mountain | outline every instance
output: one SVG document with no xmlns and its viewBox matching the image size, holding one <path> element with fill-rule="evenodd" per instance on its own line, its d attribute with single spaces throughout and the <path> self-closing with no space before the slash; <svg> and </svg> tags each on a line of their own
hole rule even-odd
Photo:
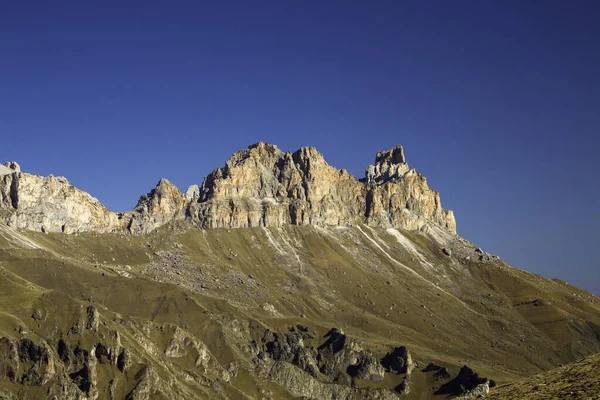
<svg viewBox="0 0 600 400">
<path fill-rule="evenodd" d="M 47 232 L 126 232 L 134 234 L 147 233 L 171 221 L 184 220 L 203 228 L 227 227 L 231 228 L 264 226 L 277 227 L 288 225 L 334 225 L 347 226 L 361 223 L 378 227 L 401 227 L 412 230 L 421 228 L 428 221 L 436 223 L 455 233 L 456 225 L 453 213 L 441 207 L 439 194 L 430 189 L 424 177 L 406 164 L 402 146 L 377 154 L 375 163 L 367 168 L 365 180 L 358 180 L 345 171 L 329 166 L 316 148 L 305 147 L 293 153 L 283 152 L 273 145 L 258 143 L 232 155 L 223 167 L 216 169 L 205 178 L 201 186 L 195 185 L 188 189 L 185 196 L 166 179 L 161 179 L 156 188 L 140 198 L 135 210 L 117 214 L 106 210 L 96 199 L 74 187 L 63 177 L 40 177 L 21 172 L 17 163 L 7 163 L 0 173 L 0 208 L 9 226 Z"/>
<path fill-rule="evenodd" d="M 0 174 L 0 246 L 0 398 L 106 399 L 195 398 L 252 399 L 308 398 L 313 399 L 440 399 L 454 396 L 471 397 L 508 390 L 506 384 L 600 352 L 600 299 L 562 281 L 545 278 L 513 267 L 457 235 L 453 213 L 442 208 L 439 194 L 429 188 L 425 178 L 407 165 L 402 146 L 378 153 L 361 180 L 328 165 L 316 149 L 308 147 L 289 154 L 270 144 L 259 143 L 237 153 L 184 194 L 165 178 L 130 211 L 115 214 L 63 178 L 35 176 L 22 172 L 16 163 L 6 163 Z"/>
</svg>

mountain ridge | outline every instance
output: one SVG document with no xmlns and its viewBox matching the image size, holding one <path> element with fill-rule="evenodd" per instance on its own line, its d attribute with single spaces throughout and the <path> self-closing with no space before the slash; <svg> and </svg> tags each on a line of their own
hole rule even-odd
<svg viewBox="0 0 600 400">
<path fill-rule="evenodd" d="M 344 169 L 339 170 L 328 164 L 315 147 L 303 147 L 295 152 L 283 152 L 275 145 L 259 142 L 233 154 L 222 167 L 217 168 L 205 177 L 201 185 L 192 185 L 183 193 L 163 177 L 152 191 L 142 196 L 133 210 L 117 213 L 109 210 L 89 194 L 74 187 L 64 177 L 42 177 L 21 172 L 17 163 L 6 163 L 0 171 L 0 210 L 7 224 L 14 227 L 47 232 L 80 232 L 85 231 L 147 233 L 171 221 L 184 220 L 203 228 L 299 225 L 349 225 L 360 223 L 375 226 L 420 229 L 429 221 L 456 233 L 456 222 L 452 211 L 442 208 L 439 193 L 430 189 L 424 176 L 407 166 L 402 145 L 377 153 L 374 163 L 366 168 L 364 178 L 356 179 Z"/>
<path fill-rule="evenodd" d="M 495 387 L 600 352 L 600 299 L 561 280 L 545 278 L 513 267 L 456 234 L 453 213 L 442 209 L 438 193 L 429 188 L 424 177 L 408 166 L 401 146 L 378 153 L 361 180 L 329 165 L 316 149 L 306 147 L 292 153 L 262 142 L 236 153 L 185 194 L 165 178 L 139 200 L 133 211 L 114 213 L 61 177 L 43 177 L 22 173 L 17 163 L 7 163 L 0 171 L 0 216 L 8 225 L 0 223 L 0 396 L 5 398 L 102 399 L 197 398 L 415 399 L 472 398 L 495 391 Z"/>
</svg>

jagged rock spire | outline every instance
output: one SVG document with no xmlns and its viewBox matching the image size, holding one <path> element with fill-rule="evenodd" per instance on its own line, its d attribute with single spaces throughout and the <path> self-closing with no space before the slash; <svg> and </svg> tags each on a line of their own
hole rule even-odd
<svg viewBox="0 0 600 400">
<path fill-rule="evenodd" d="M 403 146 L 399 145 L 391 149 L 385 151 L 381 151 L 376 154 L 375 163 L 366 167 L 366 177 L 367 183 L 371 185 L 376 184 L 382 184 L 391 180 L 400 179 L 403 175 L 409 171 L 409 168 L 404 155 Z"/>
</svg>

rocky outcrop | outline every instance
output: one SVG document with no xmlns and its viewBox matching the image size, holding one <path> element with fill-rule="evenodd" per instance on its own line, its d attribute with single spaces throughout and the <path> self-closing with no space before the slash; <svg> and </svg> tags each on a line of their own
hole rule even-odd
<svg viewBox="0 0 600 400">
<path fill-rule="evenodd" d="M 96 199 L 72 186 L 65 178 L 49 176 L 45 178 L 20 172 L 20 167 L 15 163 L 6 163 L 0 170 L 0 216 L 11 226 L 47 232 L 108 231 L 145 234 L 171 221 L 185 219 L 201 228 L 227 228 L 294 225 L 351 225 L 364 223 L 373 226 L 418 229 L 431 222 L 453 232 L 457 231 L 453 212 L 442 209 L 439 194 L 429 188 L 426 179 L 414 169 L 409 169 L 401 146 L 377 153 L 374 164 L 366 168 L 366 178 L 358 180 L 345 170 L 339 170 L 327 164 L 322 154 L 312 147 L 304 147 L 293 153 L 282 151 L 273 144 L 258 143 L 233 154 L 223 167 L 216 169 L 205 178 L 201 186 L 193 185 L 183 194 L 165 178 L 151 192 L 141 197 L 134 210 L 118 214 L 108 211 Z"/>
<path fill-rule="evenodd" d="M 404 151 L 402 146 L 397 146 L 389 150 L 378 152 L 376 155 L 375 164 L 367 166 L 365 173 L 367 183 L 371 185 L 380 185 L 392 180 L 396 180 L 400 178 L 409 171 L 409 168 L 404 155 Z"/>
<path fill-rule="evenodd" d="M 439 193 L 430 189 L 424 176 L 412 168 L 399 179 L 388 181 L 381 185 L 370 186 L 367 194 L 366 205 L 366 223 L 372 226 L 399 227 L 410 230 L 420 229 L 429 221 L 441 226 L 452 232 L 456 232 L 456 224 L 453 212 L 442 208 Z"/>
<path fill-rule="evenodd" d="M 410 375 L 414 367 L 411 354 L 405 346 L 395 347 L 390 353 L 381 359 L 381 365 L 385 368 L 385 372 L 391 373 L 394 372 L 397 374 L 403 374 L 405 379 L 394 389 L 401 394 L 406 394 L 410 393 L 410 387 L 411 379 Z"/>
<path fill-rule="evenodd" d="M 386 369 L 386 372 L 390 372 L 394 371 L 398 374 L 410 374 L 410 373 L 414 367 L 411 354 L 404 346 L 394 348 L 392 352 L 388 353 L 381 361 L 382 366 Z"/>
<path fill-rule="evenodd" d="M 18 163 L 14 162 L 8 162 L 0 166 L 0 176 L 14 173 L 15 172 L 20 172 L 20 167 Z"/>
<path fill-rule="evenodd" d="M 184 195 L 186 201 L 196 201 L 199 199 L 200 195 L 200 188 L 198 185 L 194 184 L 194 185 L 189 186 Z"/>
<path fill-rule="evenodd" d="M 486 378 L 481 377 L 470 368 L 464 365 L 457 376 L 452 380 L 441 386 L 434 394 L 439 395 L 461 396 L 462 399 L 476 398 L 489 392 L 490 384 L 490 380 Z"/>
<path fill-rule="evenodd" d="M 321 153 L 311 147 L 302 148 L 294 153 L 283 152 L 273 145 L 258 143 L 233 155 L 223 167 L 215 170 L 204 179 L 197 202 L 191 204 L 188 213 L 193 221 L 206 228 L 223 227 L 281 226 L 286 224 L 305 225 L 348 225 L 364 223 L 374 226 L 395 227 L 418 229 L 428 222 L 433 222 L 455 233 L 456 227 L 453 213 L 442 208 L 438 193 L 429 188 L 424 177 L 414 170 L 408 169 L 401 146 L 377 154 L 375 163 L 367 168 L 365 179 L 360 181 L 350 175 L 344 170 L 339 170 L 327 164 Z"/>
<path fill-rule="evenodd" d="M 145 234 L 171 221 L 183 218 L 186 204 L 186 200 L 178 188 L 166 179 L 163 178 L 151 192 L 141 197 L 133 211 L 124 214 L 130 219 L 126 229 L 131 233 L 136 234 Z"/>
<path fill-rule="evenodd" d="M 27 338 L 16 340 L 2 336 L 0 339 L 0 378 L 7 378 L 14 383 L 19 383 L 29 386 L 41 386 L 47 383 L 54 376 L 56 369 L 52 351 L 45 346 L 41 346 L 36 344 L 31 340 Z"/>
<path fill-rule="evenodd" d="M 226 227 L 281 226 L 288 224 L 303 225 L 342 225 L 361 222 L 364 211 L 364 187 L 344 170 L 340 171 L 328 165 L 321 154 L 314 148 L 303 148 L 293 153 L 284 153 L 275 146 L 259 142 L 245 150 L 235 153 L 227 162 L 225 166 L 215 170 L 205 178 L 201 188 L 198 202 L 190 206 L 189 213 L 193 221 L 205 228 Z"/>
<path fill-rule="evenodd" d="M 298 325 L 283 333 L 266 330 L 260 344 L 255 342 L 251 350 L 254 354 L 254 361 L 258 371 L 268 375 L 272 379 L 297 396 L 304 396 L 308 398 L 338 398 L 342 399 L 367 398 L 395 399 L 397 397 L 391 389 L 369 390 L 355 390 L 354 379 L 368 380 L 376 382 L 384 381 L 385 370 L 379 361 L 369 350 L 363 349 L 358 340 L 347 337 L 341 330 L 333 328 L 324 336 L 325 341 L 318 346 L 310 345 L 319 339 L 306 327 Z"/>
<path fill-rule="evenodd" d="M 104 207 L 97 199 L 71 185 L 66 178 L 53 176 L 43 177 L 20 172 L 20 169 L 16 163 L 7 163 L 12 172 L 5 174 L 0 174 L 0 210 L 8 225 L 12 227 L 47 232 L 104 231 L 112 230 L 120 225 L 118 216 Z"/>
</svg>

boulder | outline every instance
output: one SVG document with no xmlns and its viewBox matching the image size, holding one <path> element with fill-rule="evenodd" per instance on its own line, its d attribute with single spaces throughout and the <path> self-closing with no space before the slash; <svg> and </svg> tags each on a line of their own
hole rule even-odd
<svg viewBox="0 0 600 400">
<path fill-rule="evenodd" d="M 389 353 L 381 359 L 381 365 L 385 368 L 386 372 L 390 372 L 394 371 L 398 374 L 410 374 L 413 368 L 413 364 L 411 355 L 407 348 L 403 346 L 395 348 Z"/>
<path fill-rule="evenodd" d="M 485 385 L 475 391 L 484 390 L 487 384 L 487 391 L 489 391 L 489 383 L 487 378 L 482 378 L 470 368 L 466 366 L 463 366 L 458 374 L 455 378 L 441 386 L 435 393 L 437 395 L 446 395 L 455 396 L 468 394 L 481 385 Z"/>
</svg>

